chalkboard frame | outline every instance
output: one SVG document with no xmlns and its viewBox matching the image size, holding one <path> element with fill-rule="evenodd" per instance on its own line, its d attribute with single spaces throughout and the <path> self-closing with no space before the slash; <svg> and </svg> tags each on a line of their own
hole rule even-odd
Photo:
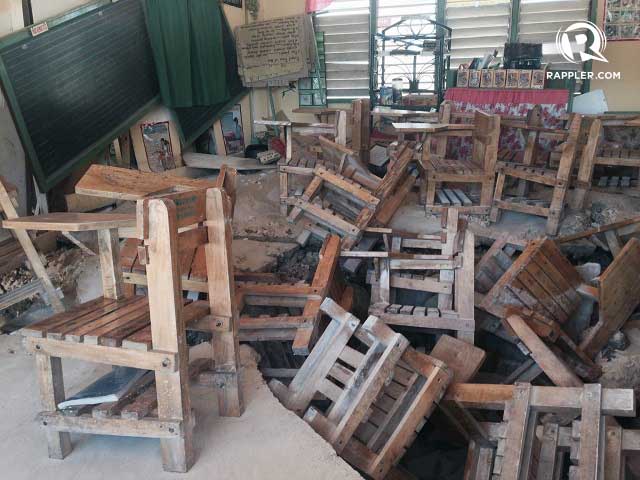
<svg viewBox="0 0 640 480">
<path fill-rule="evenodd" d="M 84 150 L 69 160 L 52 174 L 47 174 L 42 167 L 21 110 L 19 102 L 4 61 L 0 55 L 0 85 L 14 120 L 15 125 L 28 160 L 32 167 L 34 175 L 40 189 L 45 192 L 50 190 L 61 181 L 69 176 L 73 170 L 95 158 L 117 137 L 129 131 L 130 126 L 136 123 L 155 106 L 161 102 L 159 94 L 142 106 L 134 113 L 124 120 L 116 127 L 106 133 Z M 82 15 L 92 12 L 117 2 L 111 0 L 97 0 L 96 2 L 82 6 L 58 16 L 46 20 L 47 31 L 50 31 Z M 33 36 L 31 32 L 32 25 L 8 35 L 0 40 L 0 49 L 31 39 Z M 41 22 L 35 26 L 45 23 Z"/>
</svg>

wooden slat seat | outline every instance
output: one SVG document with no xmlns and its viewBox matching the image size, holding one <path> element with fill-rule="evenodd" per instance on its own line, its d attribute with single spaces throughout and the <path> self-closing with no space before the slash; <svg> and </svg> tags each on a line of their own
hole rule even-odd
<svg viewBox="0 0 640 480">
<path fill-rule="evenodd" d="M 151 326 L 149 312 L 148 297 L 136 296 L 117 300 L 102 297 L 80 305 L 66 312 L 61 313 L 31 325 L 21 330 L 22 334 L 26 336 L 59 340 L 76 343 L 82 343 L 115 347 L 125 346 L 131 348 L 134 343 L 138 343 L 137 338 L 146 337 L 144 332 L 149 331 L 148 341 L 143 342 L 150 348 L 151 334 Z M 208 314 L 207 310 L 198 305 L 194 305 L 183 310 L 185 316 L 191 321 Z"/>
<path fill-rule="evenodd" d="M 437 171 L 443 173 L 448 173 L 466 175 L 484 175 L 484 167 L 481 165 L 469 159 L 457 159 L 443 158 L 432 155 L 424 165 L 427 172 L 432 171 Z"/>
</svg>

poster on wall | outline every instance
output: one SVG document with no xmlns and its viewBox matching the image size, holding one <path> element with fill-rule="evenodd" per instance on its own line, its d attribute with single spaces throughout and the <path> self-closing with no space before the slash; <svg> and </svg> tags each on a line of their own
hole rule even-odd
<svg viewBox="0 0 640 480">
<path fill-rule="evenodd" d="M 640 2 L 637 0 L 606 0 L 604 22 L 603 28 L 607 40 L 640 40 Z"/>
<path fill-rule="evenodd" d="M 226 153 L 227 155 L 231 155 L 244 152 L 244 138 L 242 122 L 241 104 L 236 104 L 232 110 L 224 114 L 221 120 L 221 125 L 224 141 Z"/>
<path fill-rule="evenodd" d="M 153 172 L 161 172 L 166 170 L 175 168 L 175 164 L 171 139 L 169 121 L 162 122 L 144 123 L 141 125 L 142 137 L 149 166 Z"/>
<path fill-rule="evenodd" d="M 242 0 L 223 0 L 223 3 L 226 4 L 240 8 L 242 8 Z"/>
</svg>

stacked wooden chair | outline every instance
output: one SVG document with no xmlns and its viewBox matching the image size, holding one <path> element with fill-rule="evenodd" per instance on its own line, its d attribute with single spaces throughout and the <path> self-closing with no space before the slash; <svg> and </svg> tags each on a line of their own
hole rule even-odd
<svg viewBox="0 0 640 480">
<path fill-rule="evenodd" d="M 459 218 L 458 210 L 451 209 L 442 217 L 443 229 L 439 233 L 414 237 L 391 233 L 384 234 L 388 251 L 370 253 L 376 267 L 368 275 L 368 282 L 372 285 L 369 315 L 374 315 L 389 325 L 414 327 L 431 331 L 454 331 L 457 337 L 473 344 L 475 331 L 473 286 L 474 278 L 474 235 Z M 405 304 L 399 300 L 404 291 L 423 292 L 431 296 L 422 304 Z M 356 255 L 363 256 L 365 252 L 355 252 Z"/>
<path fill-rule="evenodd" d="M 640 150 L 632 150 L 615 146 L 608 146 L 605 139 L 604 129 L 609 126 L 614 126 L 618 128 L 640 128 L 640 122 L 636 116 L 619 119 L 606 116 L 588 117 L 585 122 L 592 121 L 588 130 L 587 142 L 583 149 L 577 178 L 571 202 L 572 208 L 581 209 L 585 206 L 586 193 L 594 187 L 594 173 L 598 167 L 626 167 L 637 170 L 637 176 L 640 185 Z M 599 177 L 595 182 L 595 188 L 603 189 L 612 188 L 631 188 L 631 174 L 627 177 L 621 177 L 617 175 Z"/>
<path fill-rule="evenodd" d="M 535 144 L 531 139 L 535 140 L 537 133 L 557 134 L 557 131 L 533 126 L 521 126 L 530 133 L 527 149 L 530 154 L 525 157 L 526 162 L 506 161 L 502 160 L 497 163 L 497 169 L 498 173 L 490 218 L 492 222 L 498 221 L 502 210 L 508 210 L 547 218 L 546 231 L 548 235 L 557 235 L 565 206 L 575 161 L 582 120 L 582 116 L 574 115 L 570 122 L 568 131 L 564 132 L 566 140 L 562 145 L 562 155 L 557 169 L 546 166 L 535 165 Z M 551 202 L 530 200 L 527 196 L 527 190 L 528 184 L 537 184 L 552 188 Z M 507 177 L 519 180 L 515 196 L 507 199 L 504 196 Z"/>
<path fill-rule="evenodd" d="M 640 432 L 621 428 L 612 416 L 635 417 L 635 402 L 633 390 L 604 388 L 598 384 L 591 384 L 580 387 L 541 387 L 523 383 L 512 385 L 485 385 L 460 383 L 452 386 L 447 392 L 443 405 L 452 404 L 459 408 L 504 411 L 503 422 L 466 422 L 467 436 L 471 439 L 465 469 L 465 478 L 473 480 L 499 480 L 533 479 L 542 480 L 561 478 L 568 462 L 569 478 L 618 480 L 625 477 L 625 460 L 627 455 L 637 455 L 639 448 L 637 442 Z M 550 416 L 542 414 L 554 414 L 568 419 L 569 426 L 552 421 Z"/>
<path fill-rule="evenodd" d="M 0 296 L 0 309 L 5 309 L 35 295 L 45 293 L 46 299 L 56 313 L 64 311 L 64 307 L 40 257 L 33 240 L 28 231 L 22 229 L 12 231 L 22 252 L 14 249 L 11 257 L 18 262 L 11 261 L 9 267 L 17 267 L 27 259 L 29 267 L 37 278 L 32 282 Z M 5 220 L 10 220 L 19 218 L 17 211 L 17 188 L 0 176 L 0 212 Z"/>
<path fill-rule="evenodd" d="M 240 416 L 244 410 L 239 382 L 238 315 L 231 248 L 232 234 L 232 201 L 223 188 L 196 188 L 165 192 L 138 201 L 136 215 L 103 214 L 58 214 L 5 221 L 4 227 L 19 230 L 98 231 L 104 296 L 25 328 L 26 348 L 35 355 L 43 411 L 38 418 L 46 433 L 50 457 L 62 459 L 71 452 L 70 432 L 160 438 L 164 469 L 168 471 L 187 472 L 194 462 L 193 434 L 194 420 L 190 402 L 188 346 L 185 339 L 188 323 L 206 320 L 212 335 L 215 388 L 221 416 Z M 65 397 L 61 358 L 137 368 L 152 372 L 136 391 L 118 402 L 79 409 L 76 416 L 63 414 L 57 406 Z M 149 297 L 125 296 L 120 265 L 118 232 L 120 228 L 134 233 L 144 243 L 138 248 L 147 273 Z M 190 302 L 183 300 L 180 265 L 181 252 L 187 247 L 205 244 L 208 302 Z"/>
<path fill-rule="evenodd" d="M 440 400 L 452 378 L 451 373 L 442 362 L 414 350 L 402 335 L 395 333 L 377 318 L 371 317 L 361 326 L 358 319 L 328 299 L 323 302 L 322 309 L 332 320 L 306 361 L 288 386 L 272 379 L 270 387 L 285 407 L 298 413 L 349 463 L 372 478 L 382 480 L 400 459 Z M 321 404 L 311 404 L 318 393 L 327 400 Z"/>
</svg>

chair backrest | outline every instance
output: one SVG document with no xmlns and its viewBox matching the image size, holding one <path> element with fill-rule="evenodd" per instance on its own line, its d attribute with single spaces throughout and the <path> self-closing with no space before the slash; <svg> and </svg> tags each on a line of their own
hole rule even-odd
<svg viewBox="0 0 640 480">
<path fill-rule="evenodd" d="M 166 338 L 184 337 L 183 312 L 181 258 L 186 252 L 194 252 L 200 244 L 205 246 L 207 277 L 210 313 L 220 331 L 233 331 L 237 326 L 237 313 L 231 244 L 232 232 L 233 200 L 223 188 L 197 189 L 162 195 L 137 201 L 137 221 L 138 237 L 144 240 L 144 245 L 140 247 L 139 256 L 144 258 L 147 276 L 153 347 L 160 350 L 166 347 Z M 227 186 L 232 189 L 232 181 L 227 176 Z M 220 185 L 226 182 L 221 178 Z"/>
<path fill-rule="evenodd" d="M 500 133 L 500 115 L 490 114 L 480 111 L 476 111 L 474 115 L 473 145 L 472 154 L 472 161 L 477 164 L 484 166 L 484 170 L 488 173 L 494 171 L 498 152 Z"/>
</svg>

